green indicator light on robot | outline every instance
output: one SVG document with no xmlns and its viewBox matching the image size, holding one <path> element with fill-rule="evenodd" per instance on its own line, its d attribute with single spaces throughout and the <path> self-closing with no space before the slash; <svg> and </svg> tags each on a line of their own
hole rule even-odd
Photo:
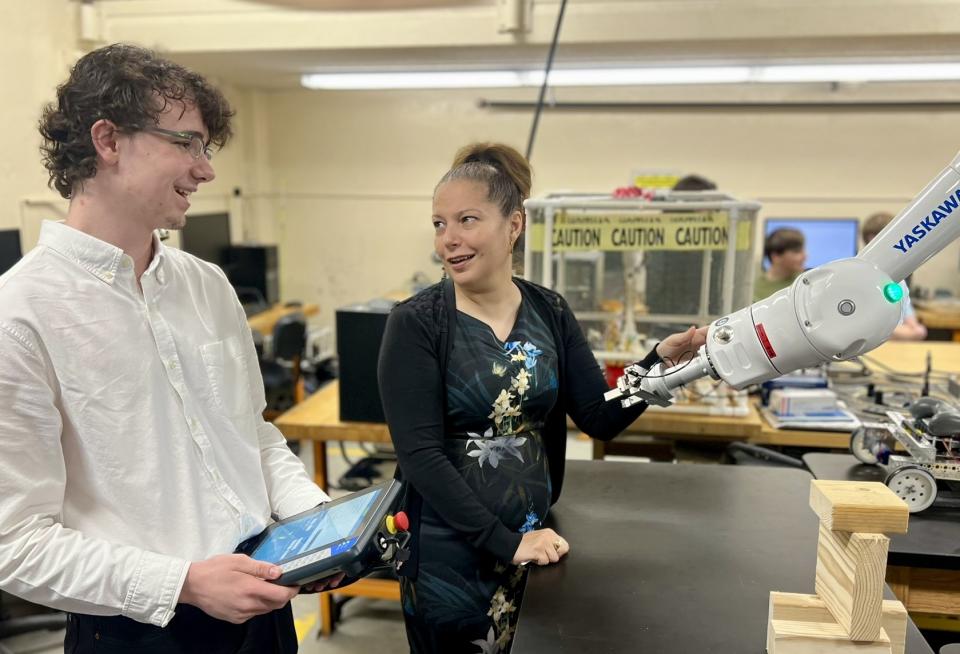
<svg viewBox="0 0 960 654">
<path fill-rule="evenodd" d="M 883 291 L 884 297 L 891 303 L 897 303 L 903 298 L 903 288 L 898 284 L 891 282 L 884 286 Z"/>
</svg>

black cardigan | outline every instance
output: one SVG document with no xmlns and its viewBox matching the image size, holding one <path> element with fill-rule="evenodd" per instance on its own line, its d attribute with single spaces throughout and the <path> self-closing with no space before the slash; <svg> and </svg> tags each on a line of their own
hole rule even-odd
<svg viewBox="0 0 960 654">
<path fill-rule="evenodd" d="M 425 500 L 451 527 L 462 533 L 473 546 L 487 551 L 501 561 L 509 563 L 518 548 L 522 535 L 507 528 L 476 496 L 443 451 L 446 390 L 446 367 L 454 341 L 456 303 L 452 281 L 445 280 L 428 288 L 394 307 L 388 319 L 379 356 L 378 381 L 384 410 L 398 460 L 398 478 L 403 478 L 405 489 L 401 504 L 411 520 L 411 559 L 401 568 L 401 574 L 415 577 L 418 564 L 418 536 L 421 501 Z M 571 309 L 558 293 L 519 278 L 513 278 L 525 298 L 550 327 L 558 351 L 558 400 L 546 419 L 543 435 L 552 483 L 552 504 L 559 498 L 564 472 L 568 414 L 580 430 L 599 440 L 611 440 L 646 410 L 645 402 L 623 410 L 617 402 L 605 402 L 602 395 L 609 389 Z M 654 348 L 640 363 L 647 369 L 660 360 Z"/>
</svg>

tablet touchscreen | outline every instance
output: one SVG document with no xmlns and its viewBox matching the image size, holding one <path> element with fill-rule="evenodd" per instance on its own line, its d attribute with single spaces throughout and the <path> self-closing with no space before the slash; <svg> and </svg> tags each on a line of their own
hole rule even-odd
<svg viewBox="0 0 960 654">
<path fill-rule="evenodd" d="M 350 548 L 356 540 L 369 513 L 376 507 L 378 499 L 384 491 L 382 487 L 368 492 L 359 494 L 344 501 L 322 505 L 313 511 L 274 525 L 263 540 L 250 555 L 252 558 L 278 564 L 300 557 L 315 551 L 330 547 L 333 555 Z"/>
</svg>

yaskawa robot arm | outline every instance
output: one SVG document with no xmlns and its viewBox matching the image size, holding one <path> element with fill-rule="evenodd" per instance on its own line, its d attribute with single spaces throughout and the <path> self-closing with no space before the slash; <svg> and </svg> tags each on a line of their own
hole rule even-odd
<svg viewBox="0 0 960 654">
<path fill-rule="evenodd" d="M 898 283 L 960 235 L 960 154 L 924 188 L 857 257 L 837 260 L 802 273 L 790 287 L 719 319 L 709 326 L 706 344 L 689 360 L 670 367 L 660 363 L 648 371 L 636 365 L 627 367 L 616 388 L 605 394 L 607 400 L 620 399 L 625 406 L 641 401 L 666 406 L 673 401 L 673 390 L 703 376 L 718 379 L 738 389 L 824 362 L 845 360 L 869 351 L 886 341 L 900 321 L 902 290 Z"/>
</svg>

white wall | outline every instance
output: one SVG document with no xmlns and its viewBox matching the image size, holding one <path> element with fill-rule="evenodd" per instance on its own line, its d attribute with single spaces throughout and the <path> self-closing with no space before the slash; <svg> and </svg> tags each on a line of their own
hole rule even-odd
<svg viewBox="0 0 960 654">
<path fill-rule="evenodd" d="M 320 302 L 327 320 L 337 306 L 369 298 L 397 286 L 418 270 L 437 278 L 439 271 L 427 261 L 432 247 L 429 197 L 458 147 L 477 138 L 502 140 L 524 150 L 531 119 L 529 112 L 498 112 L 476 108 L 478 96 L 521 97 L 523 93 L 439 92 L 292 92 L 264 93 L 269 166 L 275 190 L 250 220 L 281 246 L 283 296 Z M 557 190 L 603 191 L 628 183 L 630 172 L 641 167 L 704 173 L 738 198 L 765 198 L 763 216 L 862 217 L 880 209 L 895 212 L 953 157 L 959 144 L 949 136 L 960 129 L 960 112 L 903 111 L 899 112 L 548 113 L 544 115 L 534 153 L 534 196 Z M 954 245 L 916 274 L 915 284 L 946 287 L 960 294 L 960 246 Z M 599 99 L 615 95 L 607 90 L 577 91 L 578 97 Z"/>
<path fill-rule="evenodd" d="M 47 175 L 40 161 L 39 149 L 40 137 L 36 127 L 44 104 L 54 97 L 56 86 L 65 75 L 76 48 L 76 4 L 67 0 L 37 0 L 33 2 L 3 3 L 0 7 L 0 80 L 4 90 L 4 101 L 0 110 L 4 127 L 2 155 L 0 159 L 0 229 L 20 228 L 21 215 L 32 214 L 54 215 L 64 207 L 57 194 L 46 187 Z"/>
</svg>

